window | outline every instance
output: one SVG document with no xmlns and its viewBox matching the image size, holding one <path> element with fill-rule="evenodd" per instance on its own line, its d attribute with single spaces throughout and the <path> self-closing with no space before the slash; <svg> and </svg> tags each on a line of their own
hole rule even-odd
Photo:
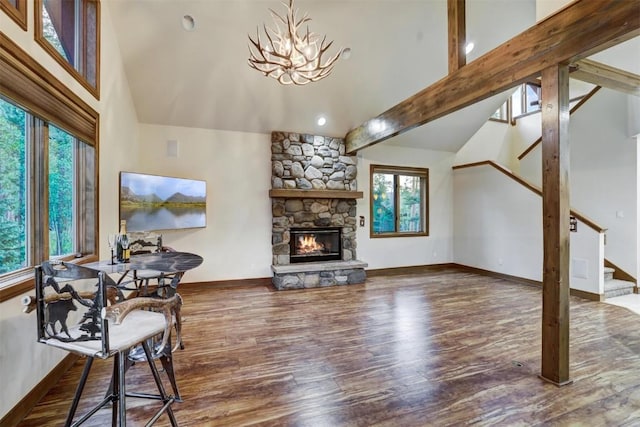
<svg viewBox="0 0 640 427">
<path fill-rule="evenodd" d="M 50 124 L 49 129 L 48 189 L 49 233 L 49 256 L 53 257 L 73 254 L 77 247 L 75 237 L 73 220 L 74 216 L 74 193 L 76 189 L 74 173 L 76 163 L 74 159 L 75 147 L 76 142 L 72 135 Z"/>
<path fill-rule="evenodd" d="M 3 11 L 19 25 L 23 30 L 27 31 L 27 0 L 0 0 L 0 9 Z"/>
<path fill-rule="evenodd" d="M 371 237 L 424 236 L 428 236 L 428 169 L 375 165 L 370 165 Z"/>
<path fill-rule="evenodd" d="M 540 111 L 541 85 L 536 83 L 524 83 L 516 88 L 514 92 L 511 96 L 489 119 L 495 121 L 515 123 L 515 119 L 530 114 Z"/>
<path fill-rule="evenodd" d="M 527 83 L 524 85 L 523 98 L 523 108 L 524 114 L 527 114 L 539 111 L 540 109 L 541 86 L 536 84 L 531 83 Z"/>
<path fill-rule="evenodd" d="M 95 259 L 97 251 L 97 166 L 98 114 L 4 35 L 0 34 L 0 106 L 0 302 L 26 291 L 33 286 L 33 267 L 50 258 L 70 259 L 76 257 Z M 30 74 L 23 74 L 23 70 L 29 70 Z"/>
<path fill-rule="evenodd" d="M 0 285 L 16 273 L 21 274 L 25 268 L 30 268 L 46 259 L 58 257 L 72 257 L 78 252 L 91 253 L 95 251 L 90 246 L 96 233 L 86 225 L 94 224 L 94 220 L 86 218 L 87 214 L 92 215 L 96 210 L 81 200 L 95 200 L 95 189 L 91 186 L 79 187 L 94 170 L 80 170 L 88 165 L 80 160 L 85 152 L 94 152 L 94 149 L 63 130 L 36 117 L 9 101 L 0 98 L 0 182 L 3 190 L 0 199 Z M 46 192 L 37 190 L 46 187 Z M 46 218 L 42 223 L 39 218 Z"/>
<path fill-rule="evenodd" d="M 36 0 L 36 11 L 35 15 L 36 29 L 35 35 L 36 41 L 64 67 L 86 88 L 97 98 L 99 97 L 99 0 Z"/>
<path fill-rule="evenodd" d="M 509 98 L 489 119 L 489 120 L 507 123 L 509 122 L 510 100 Z"/>
<path fill-rule="evenodd" d="M 26 130 L 27 116 L 25 111 L 5 101 L 0 98 L 0 187 L 2 191 L 0 195 L 0 275 L 10 271 L 22 269 L 29 265 L 27 233 L 28 225 L 27 198 L 27 171 Z"/>
</svg>

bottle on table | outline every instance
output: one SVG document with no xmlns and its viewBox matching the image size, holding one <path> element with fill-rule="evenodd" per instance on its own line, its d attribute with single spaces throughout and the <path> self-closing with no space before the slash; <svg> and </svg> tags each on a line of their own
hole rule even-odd
<svg viewBox="0 0 640 427">
<path fill-rule="evenodd" d="M 120 225 L 120 229 L 118 237 L 117 252 L 117 258 L 118 262 L 124 263 L 129 262 L 130 255 L 129 242 L 126 230 L 126 220 L 121 220 Z"/>
</svg>

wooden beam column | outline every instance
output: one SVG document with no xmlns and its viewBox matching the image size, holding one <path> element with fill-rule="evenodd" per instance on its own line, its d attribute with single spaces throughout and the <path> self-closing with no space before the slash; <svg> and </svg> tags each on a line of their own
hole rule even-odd
<svg viewBox="0 0 640 427">
<path fill-rule="evenodd" d="M 465 0 L 448 0 L 447 4 L 448 12 L 448 54 L 449 74 L 453 73 L 466 64 L 466 19 Z"/>
<path fill-rule="evenodd" d="M 569 219 L 570 215 L 569 192 L 569 81 L 568 65 L 555 65 L 542 70 L 541 112 L 542 116 L 543 218 L 543 295 L 542 330 L 542 360 L 541 377 L 546 380 L 559 386 L 569 384 L 569 285 Z"/>
</svg>

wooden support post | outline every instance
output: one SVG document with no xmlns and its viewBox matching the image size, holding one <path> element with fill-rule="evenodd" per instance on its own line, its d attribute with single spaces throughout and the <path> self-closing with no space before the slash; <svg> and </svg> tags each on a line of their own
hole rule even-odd
<svg viewBox="0 0 640 427">
<path fill-rule="evenodd" d="M 453 73 L 466 64 L 466 21 L 465 0 L 448 0 L 448 54 L 449 74 Z"/>
<path fill-rule="evenodd" d="M 542 329 L 542 361 L 541 378 L 559 386 L 571 383 L 569 376 L 569 222 L 570 213 L 569 196 L 569 87 L 568 66 L 560 64 L 548 67 L 542 71 L 542 129 L 543 205 L 543 296 Z"/>
</svg>

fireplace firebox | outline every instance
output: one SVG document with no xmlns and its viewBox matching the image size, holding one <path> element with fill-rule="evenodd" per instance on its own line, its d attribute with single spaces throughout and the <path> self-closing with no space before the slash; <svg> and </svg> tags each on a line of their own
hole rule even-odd
<svg viewBox="0 0 640 427">
<path fill-rule="evenodd" d="M 294 263 L 324 261 L 341 260 L 341 255 L 342 251 L 341 244 L 341 227 L 325 227 L 321 228 L 290 228 L 290 263 Z"/>
</svg>

